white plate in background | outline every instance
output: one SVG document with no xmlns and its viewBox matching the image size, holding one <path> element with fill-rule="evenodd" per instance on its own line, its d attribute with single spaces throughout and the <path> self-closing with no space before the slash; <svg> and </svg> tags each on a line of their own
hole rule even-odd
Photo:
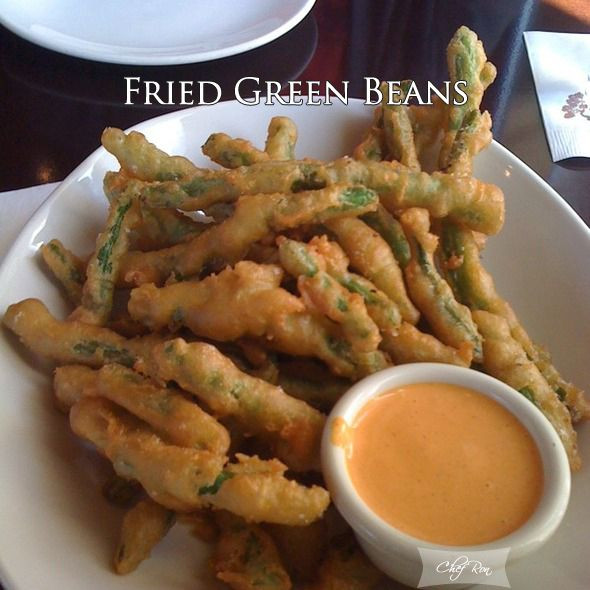
<svg viewBox="0 0 590 590">
<path fill-rule="evenodd" d="M 316 0 L 80 0 L 28 1 L 0 0 L 0 23 L 18 35 L 38 45 L 69 55 L 103 62 L 142 65 L 165 65 L 203 62 L 241 53 L 268 43 L 295 27 L 310 11 Z"/>
<path fill-rule="evenodd" d="M 220 587 L 211 579 L 206 564 L 208 549 L 178 524 L 135 573 L 122 577 L 113 574 L 110 565 L 122 513 L 102 499 L 100 465 L 93 453 L 70 433 L 66 418 L 55 411 L 52 405 L 49 374 L 38 368 L 4 328 L 0 333 L 0 576 L 7 590 L 79 590 L 82 584 L 86 590 L 169 590 L 195 588 L 206 590 Z M 476 159 L 476 177 L 499 184 L 506 194 L 507 222 L 499 236 L 489 238 L 483 261 L 495 277 L 498 289 L 511 303 L 534 339 L 549 346 L 558 369 L 569 379 L 587 389 L 590 382 L 590 264 L 590 230 L 571 209 L 546 183 L 496 142 Z M 169 153 L 186 155 L 201 165 L 208 165 L 199 148 L 211 132 L 219 131 L 253 140 L 256 145 L 263 146 L 269 119 L 278 114 L 292 117 L 300 130 L 296 156 L 330 159 L 350 152 L 371 119 L 371 109 L 354 100 L 347 107 L 336 101 L 332 106 L 244 106 L 234 102 L 185 110 L 160 117 L 137 126 L 152 141 Z M 83 162 L 56 190 L 25 227 L 0 268 L 0 315 L 9 304 L 30 296 L 41 298 L 52 312 L 63 317 L 66 311 L 60 294 L 43 270 L 36 253 L 40 244 L 56 236 L 79 254 L 92 250 L 96 233 L 104 223 L 107 205 L 101 191 L 104 172 L 118 167 L 114 159 L 101 148 Z M 508 575 L 514 590 L 533 590 L 563 587 L 569 590 L 586 590 L 590 579 L 590 560 L 580 558 L 580 550 L 588 546 L 590 481 L 590 429 L 583 425 L 579 430 L 583 469 L 573 477 L 571 502 L 566 518 L 554 538 L 536 555 L 509 568 Z"/>
</svg>

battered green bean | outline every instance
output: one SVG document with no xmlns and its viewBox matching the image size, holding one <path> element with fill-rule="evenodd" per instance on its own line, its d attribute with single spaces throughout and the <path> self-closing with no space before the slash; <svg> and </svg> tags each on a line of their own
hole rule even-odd
<svg viewBox="0 0 590 590">
<path fill-rule="evenodd" d="M 372 282 L 359 275 L 347 271 L 348 261 L 338 245 L 332 242 L 328 242 L 325 237 L 315 238 L 308 244 L 285 238 L 280 236 L 277 241 L 279 245 L 279 258 L 282 265 L 288 273 L 295 277 L 305 276 L 310 277 L 325 271 L 350 292 L 361 296 L 369 316 L 381 331 L 395 332 L 401 323 L 401 315 L 396 304 L 391 301 L 384 292 L 379 290 Z"/>
<path fill-rule="evenodd" d="M 418 321 L 419 314 L 407 294 L 401 269 L 394 256 L 390 247 L 380 235 L 359 219 L 347 218 L 330 220 L 326 225 L 337 237 L 339 243 L 350 260 L 351 266 L 361 274 L 366 277 L 388 296 L 398 307 L 404 320 L 414 324 Z"/>
<path fill-rule="evenodd" d="M 58 364 L 82 364 L 97 368 L 109 362 L 116 362 L 130 368 L 138 358 L 148 356 L 152 346 L 162 340 L 162 336 L 154 335 L 142 336 L 131 339 L 127 339 L 107 328 L 75 321 L 64 322 L 55 319 L 40 300 L 27 299 L 8 307 L 3 319 L 4 324 L 19 337 L 22 343 L 34 353 L 50 359 Z"/>
<path fill-rule="evenodd" d="M 383 83 L 381 89 L 383 94 L 382 109 L 382 115 L 384 134 L 389 153 L 390 158 L 398 161 L 412 170 L 420 170 L 420 164 L 418 160 L 414 141 L 412 125 L 408 112 L 408 107 L 402 104 L 394 104 L 389 102 L 387 84 Z M 395 86 L 399 91 L 395 101 L 401 103 L 406 97 L 410 81 L 404 81 L 399 85 Z"/>
<path fill-rule="evenodd" d="M 279 286 L 283 273 L 279 266 L 259 265 L 243 260 L 233 268 L 229 267 L 217 275 L 211 275 L 200 281 L 190 281 L 174 284 L 158 289 L 152 284 L 145 284 L 131 292 L 129 311 L 132 317 L 152 329 L 187 327 L 197 335 L 220 341 L 229 341 L 244 337 L 264 338 L 267 346 L 285 353 L 300 356 L 311 356 L 321 359 L 337 374 L 348 376 L 364 374 L 368 371 L 378 370 L 370 365 L 383 368 L 385 361 L 381 353 L 356 351 L 346 339 L 339 326 L 320 316 L 308 313 L 301 300 Z"/>
<path fill-rule="evenodd" d="M 195 238 L 167 249 L 149 252 L 130 252 L 123 258 L 120 275 L 125 282 L 135 284 L 152 282 L 162 284 L 171 274 L 177 278 L 185 278 L 199 273 L 205 264 L 215 258 L 230 263 L 242 259 L 250 246 L 271 233 L 309 223 L 316 223 L 344 215 L 358 215 L 374 209 L 377 204 L 377 196 L 373 191 L 357 186 L 335 185 L 320 191 L 309 191 L 293 194 L 250 195 L 239 199 L 233 216 L 222 223 L 209 229 Z"/>
<path fill-rule="evenodd" d="M 466 115 L 453 143 L 449 157 L 449 162 L 446 171 L 453 174 L 471 175 L 473 166 L 472 161 L 474 156 L 491 143 L 492 139 L 491 127 L 492 123 L 489 113 L 486 111 L 482 114 L 477 110 L 473 110 Z"/>
<path fill-rule="evenodd" d="M 376 211 L 364 214 L 361 218 L 364 222 L 377 232 L 387 243 L 390 247 L 397 261 L 402 269 L 406 266 L 410 259 L 410 250 L 408 242 L 400 222 L 388 211 L 380 204 Z"/>
<path fill-rule="evenodd" d="M 359 161 L 348 158 L 342 158 L 328 163 L 309 161 L 271 161 L 227 171 L 209 171 L 182 182 L 167 182 L 145 185 L 141 192 L 142 198 L 148 205 L 156 207 L 173 207 L 185 210 L 203 210 L 213 203 L 224 201 L 235 201 L 240 195 L 279 192 L 285 193 L 319 189 L 338 183 L 361 184 L 378 192 L 384 206 L 391 211 L 413 207 L 423 207 L 428 209 L 433 218 L 448 217 L 467 227 L 488 234 L 495 234 L 501 229 L 504 218 L 504 203 L 502 191 L 495 185 L 483 183 L 473 178 L 435 172 L 431 175 L 424 172 L 412 171 L 396 162 Z"/>
<path fill-rule="evenodd" d="M 216 520 L 220 528 L 221 532 L 213 551 L 210 561 L 210 565 L 217 578 L 236 590 L 291 590 L 291 581 L 282 563 L 276 547 L 270 535 L 257 525 L 250 524 L 241 519 L 227 513 L 219 512 Z"/>
<path fill-rule="evenodd" d="M 449 285 L 439 274 L 434 263 L 433 254 L 436 249 L 438 240 L 434 235 L 429 233 L 429 221 L 427 211 L 422 209 L 413 209 L 403 212 L 400 219 L 408 238 L 412 253 L 412 259 L 404 270 L 406 281 L 410 295 L 431 326 L 433 333 L 444 343 L 461 350 L 467 342 L 473 349 L 473 359 L 479 363 L 482 358 L 482 341 L 467 307 L 457 302 Z"/>
<path fill-rule="evenodd" d="M 225 458 L 215 453 L 166 444 L 147 426 L 110 401 L 100 397 L 86 397 L 77 402 L 70 411 L 70 423 L 74 433 L 94 444 L 100 452 L 108 458 L 119 475 L 129 479 L 136 479 L 154 501 L 171 510 L 188 511 L 207 504 L 198 492 L 202 487 L 212 485 L 223 468 Z"/>
<path fill-rule="evenodd" d="M 150 499 L 140 501 L 125 514 L 122 525 L 119 540 L 114 557 L 114 568 L 117 573 L 123 575 L 134 571 L 142 561 L 149 557 L 152 550 L 168 532 L 175 522 L 175 513 L 158 504 Z"/>
<path fill-rule="evenodd" d="M 117 158 L 123 170 L 133 177 L 146 181 L 155 181 L 176 180 L 188 176 L 192 176 L 200 170 L 189 160 L 181 156 L 170 156 L 149 142 L 142 133 L 132 131 L 126 134 L 119 129 L 110 127 L 104 130 L 101 139 L 102 145 Z"/>
<path fill-rule="evenodd" d="M 148 372 L 154 372 L 159 379 L 176 381 L 183 389 L 191 392 L 207 405 L 218 416 L 233 416 L 247 432 L 271 440 L 276 456 L 283 460 L 293 469 L 304 470 L 317 467 L 320 439 L 325 417 L 303 402 L 287 395 L 280 388 L 242 372 L 213 346 L 202 343 L 187 344 L 183 339 L 175 339 L 153 349 L 153 364 L 148 365 Z"/>
<path fill-rule="evenodd" d="M 213 161 L 226 168 L 232 169 L 242 166 L 247 166 L 259 162 L 267 161 L 269 158 L 269 154 L 254 147 L 249 141 L 238 138 L 233 138 L 224 133 L 212 133 L 202 147 L 203 154 L 207 156 Z"/>
<path fill-rule="evenodd" d="M 493 81 L 496 72 L 494 66 L 486 60 L 486 56 L 482 43 L 478 40 L 477 35 L 466 27 L 462 25 L 457 31 L 451 40 L 447 49 L 447 61 L 452 89 L 459 80 L 466 83 L 463 89 L 468 99 L 462 104 L 454 104 L 456 99 L 461 102 L 456 92 L 453 93 L 453 98 L 447 106 L 446 129 L 441 148 L 439 159 L 439 167 L 444 170 L 450 163 L 450 155 L 458 131 L 461 127 L 467 114 L 474 110 L 478 110 L 486 87 Z"/>
<path fill-rule="evenodd" d="M 272 118 L 268 127 L 265 151 L 271 159 L 280 161 L 293 160 L 295 156 L 295 148 L 297 140 L 297 128 L 295 124 L 290 118 L 277 116 Z"/>
<path fill-rule="evenodd" d="M 504 318 L 486 311 L 479 310 L 473 312 L 473 317 L 483 337 L 483 367 L 486 372 L 506 383 L 530 399 L 545 415 L 554 427 L 562 442 L 567 453 L 572 471 L 578 470 L 582 466 L 577 447 L 577 435 L 573 428 L 570 414 L 560 400 L 557 394 L 549 385 L 533 362 L 528 358 L 523 348 L 512 336 L 507 322 Z"/>
<path fill-rule="evenodd" d="M 59 240 L 53 239 L 41 247 L 41 254 L 44 261 L 64 289 L 70 302 L 76 305 L 80 303 L 82 296 L 82 290 L 85 274 L 85 263 L 79 258 L 67 249 L 63 245 Z"/>
<path fill-rule="evenodd" d="M 343 334 L 354 349 L 363 352 L 376 350 L 381 339 L 378 328 L 370 317 L 365 306 L 362 296 L 347 289 L 325 271 L 319 271 L 311 277 L 300 276 L 298 280 L 298 288 L 307 307 L 312 311 L 316 310 L 338 324 L 342 325 Z"/>
<path fill-rule="evenodd" d="M 574 385 L 565 381 L 553 365 L 548 354 L 532 341 L 511 307 L 496 291 L 493 279 L 483 266 L 480 259 L 480 251 L 471 231 L 462 229 L 445 220 L 441 225 L 441 252 L 446 278 L 459 300 L 473 310 L 481 309 L 503 317 L 508 323 L 512 337 L 522 346 L 528 358 L 534 362 L 552 388 L 560 395 L 571 413 L 574 421 L 590 416 L 590 406 L 582 391 Z"/>
<path fill-rule="evenodd" d="M 132 221 L 129 214 L 136 194 L 136 187 L 133 182 L 128 187 L 117 200 L 111 203 L 106 228 L 97 238 L 95 253 L 91 256 L 86 269 L 86 280 L 83 287 L 80 305 L 73 311 L 71 319 L 91 324 L 103 325 L 108 321 L 112 309 L 114 292 L 122 254 L 128 249 L 129 241 L 128 230 Z"/>
<path fill-rule="evenodd" d="M 380 161 L 385 159 L 386 151 L 386 146 L 383 128 L 382 113 L 382 108 L 380 104 L 374 111 L 373 120 L 364 137 L 360 144 L 355 147 L 352 153 L 354 159 L 362 161 L 370 160 L 375 161 Z"/>
<path fill-rule="evenodd" d="M 236 453 L 237 463 L 228 464 L 221 473 L 214 485 L 201 490 L 201 494 L 205 501 L 216 508 L 227 510 L 252 522 L 265 522 L 296 526 L 305 526 L 320 518 L 330 503 L 330 497 L 327 491 L 319 486 L 306 487 L 284 476 L 287 467 L 275 459 L 265 461 L 258 458 Z"/>
<path fill-rule="evenodd" d="M 171 443 L 181 446 L 214 452 L 225 456 L 229 447 L 229 435 L 225 428 L 193 402 L 176 389 L 159 387 L 132 370 L 116 364 L 109 364 L 97 371 L 78 365 L 56 368 L 54 380 L 54 392 L 62 407 L 71 406 L 83 397 L 100 396 L 110 400 L 149 424 L 157 433 Z"/>
</svg>

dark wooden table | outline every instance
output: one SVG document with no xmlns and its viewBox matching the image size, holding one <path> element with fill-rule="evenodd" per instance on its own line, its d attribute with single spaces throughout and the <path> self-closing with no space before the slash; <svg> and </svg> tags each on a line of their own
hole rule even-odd
<svg viewBox="0 0 590 590">
<path fill-rule="evenodd" d="M 73 168 L 97 147 L 102 129 L 109 124 L 125 128 L 140 121 L 179 108 L 172 106 L 125 106 L 125 76 L 139 76 L 145 80 L 214 80 L 221 85 L 224 99 L 233 98 L 234 83 L 243 76 L 258 76 L 263 80 L 328 80 L 337 85 L 343 80 L 350 80 L 350 96 L 364 96 L 363 76 L 374 76 L 388 79 L 413 78 L 420 82 L 446 80 L 444 49 L 456 27 L 464 23 L 476 31 L 483 41 L 489 57 L 498 67 L 499 77 L 486 94 L 484 104 L 494 118 L 494 136 L 549 182 L 590 224 L 590 199 L 586 193 L 590 182 L 590 160 L 582 159 L 551 163 L 522 35 L 524 30 L 546 30 L 572 32 L 590 32 L 590 3 L 585 0 L 496 0 L 492 3 L 485 0 L 319 0 L 309 16 L 293 30 L 268 45 L 237 56 L 200 64 L 156 67 L 109 65 L 65 56 L 30 44 L 0 26 L 0 191 L 63 179 Z"/>
</svg>

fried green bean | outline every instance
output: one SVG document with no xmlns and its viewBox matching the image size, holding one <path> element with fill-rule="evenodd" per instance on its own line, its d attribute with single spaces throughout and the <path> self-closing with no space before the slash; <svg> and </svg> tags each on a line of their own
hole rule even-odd
<svg viewBox="0 0 590 590">
<path fill-rule="evenodd" d="M 387 84 L 382 84 L 381 89 L 383 94 L 382 109 L 382 122 L 385 139 L 390 158 L 398 161 L 412 170 L 420 171 L 420 164 L 418 160 L 414 140 L 412 125 L 408 112 L 408 107 L 403 104 L 397 104 L 389 101 Z M 395 102 L 401 103 L 406 97 L 410 81 L 404 81 L 394 86 L 399 94 Z"/>
<path fill-rule="evenodd" d="M 430 161 L 431 159 L 436 161 L 438 154 L 438 149 L 436 154 L 433 153 L 443 133 L 444 123 L 446 115 L 446 103 L 442 101 L 440 97 L 437 95 L 433 97 L 432 104 L 428 105 L 408 105 L 408 115 L 412 124 L 415 148 L 418 156 L 423 165 L 423 168 L 432 169 L 435 167 Z M 428 160 L 426 167 L 424 160 Z"/>
<path fill-rule="evenodd" d="M 8 307 L 3 319 L 4 324 L 19 337 L 22 343 L 34 353 L 50 359 L 58 364 L 80 364 L 97 367 L 110 362 L 116 362 L 130 368 L 139 357 L 148 356 L 151 348 L 155 343 L 162 341 L 162 336 L 150 335 L 127 339 L 107 328 L 75 321 L 59 321 L 54 318 L 41 301 L 34 299 L 27 299 Z"/>
<path fill-rule="evenodd" d="M 231 264 L 242 258 L 250 246 L 270 233 L 309 223 L 316 223 L 344 215 L 359 215 L 375 208 L 378 200 L 374 192 L 363 187 L 335 185 L 320 191 L 308 191 L 295 194 L 250 195 L 239 199 L 233 216 L 222 223 L 211 228 L 195 238 L 167 249 L 150 252 L 131 252 L 124 257 L 120 273 L 123 280 L 131 284 L 140 284 L 148 282 L 163 283 L 171 274 L 180 279 L 197 274 L 209 260 L 217 257 Z"/>
<path fill-rule="evenodd" d="M 258 525 L 248 523 L 241 519 L 226 513 L 220 513 L 217 519 L 221 532 L 213 551 L 210 564 L 217 578 L 236 590 L 290 590 L 292 586 L 288 575 L 282 563 L 277 549 L 271 536 Z"/>
<path fill-rule="evenodd" d="M 365 134 L 361 143 L 356 146 L 352 153 L 354 159 L 362 161 L 380 161 L 385 159 L 386 149 L 385 138 L 383 129 L 382 112 L 382 108 L 380 104 L 375 110 L 372 123 Z"/>
<path fill-rule="evenodd" d="M 563 444 L 569 459 L 570 466 L 573 471 L 580 469 L 581 461 L 577 447 L 577 435 L 573 428 L 570 414 L 557 395 L 544 378 L 536 366 L 527 356 L 521 345 L 512 337 L 508 323 L 503 317 L 485 311 L 479 310 L 473 312 L 473 317 L 483 337 L 483 367 L 486 372 L 506 383 L 521 393 L 537 406 L 553 425 Z"/>
<path fill-rule="evenodd" d="M 199 169 L 189 160 L 181 156 L 170 156 L 149 142 L 141 132 L 133 131 L 126 134 L 119 129 L 110 127 L 104 130 L 101 139 L 102 145 L 117 158 L 123 170 L 135 178 L 146 181 L 164 181 L 175 180 L 198 173 Z"/>
<path fill-rule="evenodd" d="M 61 407 L 71 406 L 83 397 L 96 396 L 104 397 L 122 407 L 151 426 L 157 434 L 173 444 L 201 450 L 207 450 L 224 456 L 228 451 L 230 439 L 227 430 L 210 415 L 176 389 L 159 387 L 132 370 L 116 364 L 109 364 L 97 371 L 87 367 L 75 365 L 56 368 L 54 379 L 54 391 Z"/>
<path fill-rule="evenodd" d="M 387 242 L 376 232 L 360 219 L 343 218 L 328 221 L 326 225 L 336 236 L 341 246 L 350 260 L 351 266 L 361 274 L 366 277 L 388 296 L 398 307 L 404 320 L 414 324 L 418 321 L 419 313 L 406 293 L 402 272 Z"/>
<path fill-rule="evenodd" d="M 99 397 L 86 397 L 77 402 L 70 410 L 70 424 L 74 433 L 95 445 L 99 451 L 111 461 L 116 472 L 123 477 L 137 480 L 154 501 L 171 510 L 188 511 L 207 504 L 198 490 L 213 484 L 223 468 L 225 458 L 215 453 L 166 444 L 146 425 L 109 400 Z"/>
<path fill-rule="evenodd" d="M 42 246 L 40 250 L 43 259 L 45 263 L 62 286 L 70 302 L 76 305 L 79 304 L 82 298 L 82 290 L 84 281 L 86 264 L 79 258 L 67 249 L 63 245 L 59 240 L 53 239 Z"/>
<path fill-rule="evenodd" d="M 286 466 L 276 459 L 265 460 L 236 453 L 237 463 L 228 464 L 224 469 L 214 485 L 201 491 L 202 497 L 215 508 L 227 510 L 252 522 L 265 522 L 295 526 L 305 526 L 319 519 L 327 508 L 330 502 L 329 494 L 324 488 L 315 485 L 307 487 L 285 477 Z"/>
<path fill-rule="evenodd" d="M 150 250 L 164 248 L 180 243 L 203 232 L 208 227 L 207 223 L 197 221 L 185 214 L 175 209 L 169 208 L 151 208 L 140 202 L 136 210 L 131 213 L 135 215 L 129 230 L 129 250 Z M 103 185 L 104 191 L 110 203 L 117 200 L 127 187 L 132 178 L 122 171 L 114 172 L 110 171 L 105 174 Z"/>
<path fill-rule="evenodd" d="M 494 80 L 496 72 L 494 66 L 488 61 L 482 44 L 475 33 L 463 25 L 457 31 L 449 43 L 447 50 L 447 61 L 451 86 L 455 89 L 455 84 L 462 80 L 465 84 L 463 90 L 468 99 L 462 104 L 454 104 L 461 101 L 456 92 L 453 93 L 453 99 L 449 103 L 446 110 L 446 130 L 442 143 L 439 159 L 439 167 L 444 170 L 450 164 L 450 154 L 458 132 L 467 114 L 474 110 L 478 110 L 486 87 Z"/>
<path fill-rule="evenodd" d="M 384 333 L 381 348 L 388 353 L 395 364 L 401 364 L 417 362 L 437 362 L 469 367 L 472 359 L 472 347 L 468 344 L 457 349 L 446 345 L 430 334 L 422 332 L 411 324 L 404 321 L 395 333 Z"/>
<path fill-rule="evenodd" d="M 150 499 L 140 501 L 133 507 L 128 510 L 124 517 L 121 529 L 119 541 L 114 556 L 114 567 L 116 572 L 121 575 L 127 574 L 135 570 L 141 562 L 149 557 L 153 548 L 163 539 L 175 522 L 176 518 L 174 512 L 158 504 Z"/>
<path fill-rule="evenodd" d="M 400 222 L 388 211 L 380 204 L 375 211 L 362 215 L 361 219 L 381 236 L 387 243 L 391 249 L 397 261 L 402 269 L 406 266 L 409 261 L 411 256 L 408 242 Z"/>
<path fill-rule="evenodd" d="M 172 380 L 204 402 L 218 416 L 232 416 L 250 433 L 271 440 L 277 456 L 292 468 L 302 471 L 317 466 L 320 438 L 325 416 L 303 402 L 287 395 L 280 388 L 242 372 L 213 346 L 202 343 L 187 344 L 183 339 L 175 339 L 153 349 L 153 364 L 149 365 L 148 372 L 154 371 L 159 379 Z"/>
<path fill-rule="evenodd" d="M 504 201 L 502 191 L 495 185 L 483 183 L 473 178 L 435 172 L 430 175 L 424 172 L 412 171 L 396 162 L 357 161 L 347 157 L 327 163 L 308 161 L 270 161 L 226 171 L 209 171 L 182 182 L 167 182 L 144 185 L 140 196 L 148 205 L 156 207 L 172 207 L 184 210 L 202 210 L 214 203 L 222 201 L 235 201 L 240 195 L 264 193 L 284 193 L 320 189 L 335 184 L 361 184 L 378 192 L 384 206 L 391 211 L 413 207 L 426 207 L 433 218 L 449 217 L 462 225 L 487 234 L 495 234 L 502 228 L 504 217 Z"/>
<path fill-rule="evenodd" d="M 279 245 L 279 258 L 282 265 L 288 273 L 295 277 L 313 277 L 318 273 L 327 274 L 332 277 L 349 292 L 360 296 L 364 302 L 368 315 L 381 331 L 395 332 L 401 323 L 401 316 L 398 307 L 381 291 L 367 279 L 359 275 L 347 272 L 348 260 L 338 244 L 328 241 L 325 236 L 314 239 L 308 244 L 288 239 L 282 236 L 277 241 Z"/>
<path fill-rule="evenodd" d="M 437 247 L 438 239 L 434 235 L 429 233 L 429 219 L 427 211 L 423 209 L 413 209 L 403 212 L 400 219 L 409 241 L 412 254 L 411 260 L 404 270 L 409 294 L 429 323 L 434 334 L 445 344 L 461 350 L 468 344 L 473 349 L 473 359 L 479 363 L 482 358 L 482 340 L 472 319 L 470 310 L 455 299 L 451 288 L 438 272 L 433 259 L 433 254 Z"/>
<path fill-rule="evenodd" d="M 447 172 L 454 174 L 471 175 L 473 166 L 473 157 L 492 142 L 492 137 L 491 127 L 492 123 L 491 118 L 488 112 L 481 113 L 477 110 L 473 110 L 466 115 L 452 145 L 448 160 Z"/>
<path fill-rule="evenodd" d="M 129 241 L 128 231 L 131 223 L 130 213 L 136 193 L 135 183 L 131 183 L 119 198 L 111 203 L 106 228 L 98 235 L 95 252 L 91 257 L 86 268 L 86 279 L 84 283 L 80 305 L 72 312 L 71 319 L 97 325 L 104 325 L 109 319 L 113 304 L 113 296 L 118 275 L 121 256 L 128 249 Z"/>
<path fill-rule="evenodd" d="M 269 158 L 269 154 L 254 147 L 249 141 L 238 138 L 233 138 L 224 133 L 213 133 L 208 138 L 202 148 L 203 154 L 207 156 L 213 161 L 226 168 L 232 169 L 242 166 L 247 166 L 259 162 L 267 161 Z"/>
<path fill-rule="evenodd" d="M 312 276 L 300 276 L 298 280 L 298 289 L 308 309 L 319 312 L 338 324 L 342 326 L 342 330 L 345 337 L 356 350 L 364 352 L 376 350 L 381 340 L 378 328 L 369 315 L 363 299 L 358 293 L 351 292 L 325 271 L 319 271 Z"/>
<path fill-rule="evenodd" d="M 265 145 L 265 151 L 271 159 L 280 161 L 293 160 L 295 156 L 295 148 L 298 134 L 296 125 L 290 118 L 278 116 L 272 118 L 268 126 L 267 137 Z"/>
<path fill-rule="evenodd" d="M 482 265 L 478 246 L 472 232 L 463 229 L 445 220 L 441 225 L 440 230 L 444 273 L 458 299 L 473 310 L 481 309 L 503 317 L 508 323 L 512 337 L 522 346 L 528 358 L 534 362 L 550 385 L 562 399 L 571 413 L 574 422 L 590 416 L 590 405 L 582 390 L 564 380 L 555 368 L 546 352 L 532 341 L 511 307 L 497 292 L 492 278 Z"/>
<path fill-rule="evenodd" d="M 383 579 L 383 573 L 373 565 L 359 548 L 351 532 L 346 532 L 331 540 L 329 548 L 319 568 L 317 580 L 305 587 L 305 590 L 375 590 Z"/>
</svg>

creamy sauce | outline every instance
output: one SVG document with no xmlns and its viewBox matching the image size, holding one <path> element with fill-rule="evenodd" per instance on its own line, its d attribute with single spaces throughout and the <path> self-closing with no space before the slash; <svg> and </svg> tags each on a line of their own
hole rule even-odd
<svg viewBox="0 0 590 590">
<path fill-rule="evenodd" d="M 475 391 L 455 385 L 425 383 L 404 386 L 373 399 L 362 409 L 351 428 L 347 457 L 348 470 L 354 486 L 370 508 L 387 522 L 410 535 L 431 542 L 449 545 L 468 545 L 485 543 L 503 537 L 518 528 L 531 516 L 539 501 L 543 487 L 543 471 L 540 453 L 530 434 L 515 416 L 495 401 Z"/>
</svg>

